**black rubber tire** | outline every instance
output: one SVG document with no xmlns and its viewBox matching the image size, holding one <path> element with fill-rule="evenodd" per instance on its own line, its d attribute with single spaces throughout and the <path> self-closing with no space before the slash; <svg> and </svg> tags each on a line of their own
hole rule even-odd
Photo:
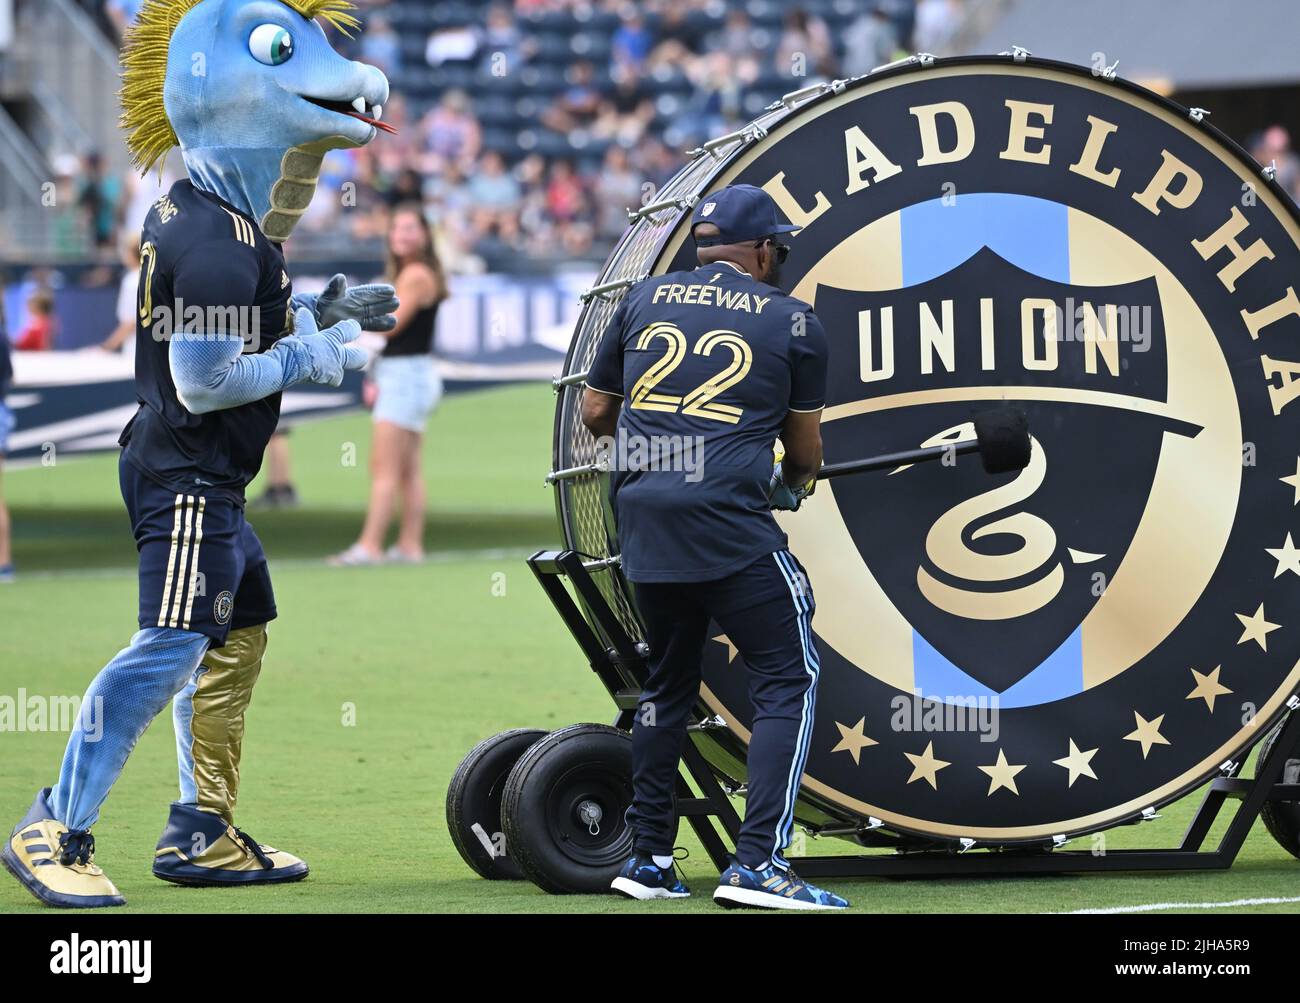
<svg viewBox="0 0 1300 1003">
<path fill-rule="evenodd" d="M 531 747 L 514 767 L 506 781 L 501 813 L 507 848 L 526 878 L 550 894 L 606 893 L 632 849 L 632 834 L 624 815 L 632 800 L 632 746 L 630 733 L 605 725 L 579 724 L 555 731 Z M 594 834 L 590 817 L 584 820 L 583 812 L 597 812 Z"/>
<path fill-rule="evenodd" d="M 506 731 L 483 740 L 473 747 L 459 765 L 450 782 L 446 798 L 447 823 L 454 845 L 467 864 L 482 877 L 493 880 L 522 880 L 523 873 L 510 855 L 508 840 L 505 855 L 498 855 L 482 841 L 476 826 L 494 843 L 499 843 L 498 834 L 503 832 L 501 825 L 501 803 L 506 779 L 513 767 L 530 746 L 547 735 L 546 730 L 521 728 Z"/>
<path fill-rule="evenodd" d="M 1300 802 L 1280 802 L 1268 801 L 1261 810 L 1261 817 L 1267 830 L 1282 847 L 1294 856 L 1300 858 Z M 1281 776 L 1281 783 L 1300 783 L 1300 747 L 1290 751 Z M 1272 751 L 1282 731 L 1285 719 L 1261 743 L 1257 763 L 1262 762 Z"/>
</svg>

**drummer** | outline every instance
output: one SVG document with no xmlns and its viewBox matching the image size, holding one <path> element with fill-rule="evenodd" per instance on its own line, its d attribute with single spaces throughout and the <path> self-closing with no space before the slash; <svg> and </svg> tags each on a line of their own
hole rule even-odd
<svg viewBox="0 0 1300 1003">
<path fill-rule="evenodd" d="M 798 878 L 783 855 L 792 838 L 795 804 L 813 727 L 819 661 L 811 626 L 815 605 L 811 585 L 770 510 L 796 510 L 811 491 L 823 457 L 819 424 L 828 379 L 825 332 L 809 305 L 781 292 L 779 271 L 790 250 L 781 239 L 798 228 L 782 221 L 772 197 L 750 185 L 731 185 L 700 199 L 691 220 L 699 267 L 647 279 L 628 289 L 598 347 L 582 399 L 582 419 L 611 461 L 611 491 L 624 574 L 633 584 L 649 647 L 648 673 L 632 732 L 634 800 L 628 815 L 635 846 L 611 889 L 634 899 L 684 898 L 690 894 L 673 861 L 677 824 L 673 799 L 681 753 L 699 693 L 702 656 L 712 620 L 748 668 L 753 722 L 748 751 L 748 796 L 737 848 L 712 897 L 721 905 L 816 911 L 847 908 L 847 900 Z M 778 435 L 785 451 L 772 462 Z"/>
</svg>

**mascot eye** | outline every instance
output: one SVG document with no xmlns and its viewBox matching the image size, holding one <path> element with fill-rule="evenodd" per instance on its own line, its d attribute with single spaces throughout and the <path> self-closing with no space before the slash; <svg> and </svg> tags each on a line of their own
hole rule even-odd
<svg viewBox="0 0 1300 1003">
<path fill-rule="evenodd" d="M 273 24 L 263 24 L 255 29 L 250 36 L 249 45 L 251 54 L 261 63 L 274 66 L 287 62 L 293 56 L 293 39 L 289 32 L 281 26 Z"/>
</svg>

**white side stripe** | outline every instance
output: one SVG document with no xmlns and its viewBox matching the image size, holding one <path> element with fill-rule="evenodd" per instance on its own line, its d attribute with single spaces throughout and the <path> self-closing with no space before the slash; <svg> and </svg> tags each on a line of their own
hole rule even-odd
<svg viewBox="0 0 1300 1003">
<path fill-rule="evenodd" d="M 193 552 L 187 577 L 188 587 L 188 594 L 184 610 L 182 629 L 190 629 L 193 602 L 196 592 L 200 591 L 199 570 L 199 558 L 201 545 L 203 537 L 203 516 L 205 508 L 206 498 L 201 495 L 198 500 L 193 546 Z"/>
<path fill-rule="evenodd" d="M 177 568 L 178 583 L 167 626 L 178 627 L 182 604 L 189 590 L 190 582 L 187 576 L 190 549 L 192 540 L 194 513 L 194 497 L 187 495 L 186 500 L 183 537 Z"/>
<path fill-rule="evenodd" d="M 174 569 L 178 550 L 181 528 L 183 495 L 177 494 L 175 501 L 175 511 L 167 573 L 165 580 L 163 593 L 160 603 L 160 615 L 157 623 L 157 627 L 165 627 L 174 580 Z"/>
<path fill-rule="evenodd" d="M 806 598 L 801 576 L 787 555 L 777 551 L 773 556 L 789 588 L 796 611 L 796 617 L 805 670 L 810 678 L 809 685 L 804 694 L 800 726 L 794 755 L 787 778 L 783 812 L 776 826 L 773 859 L 779 866 L 789 866 L 780 851 L 788 844 L 794 820 L 794 809 L 799 784 L 809 751 L 815 708 L 815 693 L 819 669 L 819 660 L 812 642 L 810 623 L 811 604 Z"/>
</svg>

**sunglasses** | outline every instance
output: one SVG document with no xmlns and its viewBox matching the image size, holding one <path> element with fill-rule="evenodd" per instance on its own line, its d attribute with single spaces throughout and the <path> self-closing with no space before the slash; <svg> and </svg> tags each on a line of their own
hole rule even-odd
<svg viewBox="0 0 1300 1003">
<path fill-rule="evenodd" d="M 778 265 L 784 264 L 787 259 L 791 249 L 789 245 L 778 243 L 774 237 L 767 237 L 757 242 L 753 247 L 760 248 L 767 244 L 771 243 L 774 247 L 774 251 Z"/>
</svg>

